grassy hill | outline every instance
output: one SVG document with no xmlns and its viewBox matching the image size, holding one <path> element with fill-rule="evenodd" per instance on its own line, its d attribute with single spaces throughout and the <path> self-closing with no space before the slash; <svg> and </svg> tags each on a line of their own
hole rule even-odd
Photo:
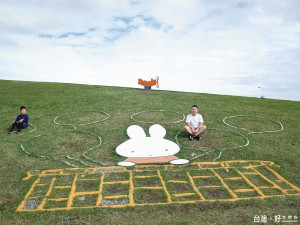
<svg viewBox="0 0 300 225">
<path fill-rule="evenodd" d="M 1 192 L 0 205 L 1 224 L 179 224 L 252 224 L 255 215 L 266 215 L 274 219 L 274 215 L 289 216 L 300 216 L 300 195 L 233 201 L 213 201 L 183 204 L 150 205 L 119 208 L 103 208 L 79 209 L 38 212 L 15 212 L 18 206 L 35 180 L 21 181 L 30 170 L 44 170 L 76 167 L 94 167 L 117 166 L 117 163 L 125 159 L 115 153 L 115 148 L 128 139 L 126 132 L 127 127 L 133 124 L 141 125 L 147 134 L 152 122 L 162 124 L 167 130 L 166 138 L 175 142 L 175 135 L 181 148 L 177 156 L 195 162 L 242 160 L 262 160 L 271 161 L 277 164 L 271 168 L 294 185 L 300 188 L 300 153 L 299 148 L 300 102 L 205 94 L 176 92 L 155 90 L 148 91 L 128 88 L 69 84 L 7 81 L 0 80 L 0 161 L 1 165 L 0 188 Z M 180 112 L 186 115 L 190 113 L 190 106 L 197 104 L 206 124 L 209 128 L 200 142 L 195 141 L 191 142 L 182 131 L 184 124 Z M 22 131 L 22 135 L 7 135 L 11 123 L 18 114 L 20 105 L 26 105 L 31 126 Z M 224 118 L 235 115 L 250 115 L 246 117 L 227 118 L 226 122 L 245 130 L 227 126 L 222 122 Z M 255 132 L 280 130 L 280 126 L 275 120 L 283 124 L 284 131 L 269 133 L 249 133 L 249 131 Z M 143 111 L 147 112 L 135 115 L 134 119 L 145 122 L 138 122 L 131 119 L 131 115 Z M 243 147 L 247 138 L 250 144 Z M 86 152 L 85 157 L 81 154 Z"/>
</svg>

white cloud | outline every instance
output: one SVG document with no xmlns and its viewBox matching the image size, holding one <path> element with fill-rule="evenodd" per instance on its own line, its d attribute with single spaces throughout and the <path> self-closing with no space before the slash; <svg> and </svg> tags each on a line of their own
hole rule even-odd
<svg viewBox="0 0 300 225">
<path fill-rule="evenodd" d="M 0 79 L 14 79 L 65 82 L 137 87 L 137 78 L 149 79 L 157 75 L 161 77 L 160 82 L 161 89 L 251 96 L 260 97 L 263 92 L 256 87 L 261 83 L 266 97 L 299 100 L 300 95 L 296 88 L 300 83 L 298 78 L 299 70 L 299 38 L 300 19 L 297 0 L 281 1 L 232 1 L 228 2 L 212 1 L 155 1 L 85 1 L 28 1 L 22 2 L 2 1 L 0 8 L 0 49 Z"/>
</svg>

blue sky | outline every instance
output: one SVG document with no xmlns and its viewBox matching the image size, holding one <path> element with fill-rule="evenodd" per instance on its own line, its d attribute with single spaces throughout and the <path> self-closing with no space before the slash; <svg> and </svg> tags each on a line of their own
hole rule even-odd
<svg viewBox="0 0 300 225">
<path fill-rule="evenodd" d="M 273 98 L 300 101 L 300 9 L 300 0 L 232 0 L 228 1 L 212 0 L 149 0 L 145 1 L 131 0 L 85 0 L 55 0 L 51 1 L 39 0 L 16 1 L 0 0 L 0 79 L 17 80 L 61 82 L 132 87 L 142 87 L 137 84 L 138 78 L 150 79 L 160 75 L 160 89 L 193 92 Z"/>
</svg>

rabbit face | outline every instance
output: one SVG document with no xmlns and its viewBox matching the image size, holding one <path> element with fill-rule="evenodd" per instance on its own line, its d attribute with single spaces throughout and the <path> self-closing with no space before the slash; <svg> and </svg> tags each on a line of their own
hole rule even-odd
<svg viewBox="0 0 300 225">
<path fill-rule="evenodd" d="M 155 124 L 150 127 L 149 130 L 151 137 L 146 137 L 144 130 L 140 126 L 134 125 L 128 127 L 127 131 L 128 137 L 132 138 L 119 145 L 116 149 L 117 154 L 126 157 L 155 157 L 168 156 L 173 155 L 179 152 L 180 148 L 177 144 L 164 138 L 166 131 L 161 125 Z"/>
</svg>

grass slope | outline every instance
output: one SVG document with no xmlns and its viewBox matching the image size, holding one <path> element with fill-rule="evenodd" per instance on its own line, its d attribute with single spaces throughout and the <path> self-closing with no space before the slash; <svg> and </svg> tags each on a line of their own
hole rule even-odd
<svg viewBox="0 0 300 225">
<path fill-rule="evenodd" d="M 27 171 L 35 169 L 39 170 L 65 168 L 69 166 L 58 160 L 48 160 L 26 155 L 20 148 L 21 142 L 32 154 L 41 154 L 54 157 L 60 154 L 66 154 L 70 152 L 77 157 L 81 157 L 82 149 L 89 149 L 98 143 L 97 137 L 89 134 L 95 134 L 102 137 L 103 144 L 94 151 L 89 152 L 89 157 L 99 160 L 109 165 L 115 165 L 124 159 L 115 153 L 115 147 L 127 139 L 126 128 L 134 123 L 143 127 L 148 134 L 149 123 L 138 123 L 130 119 L 131 115 L 137 112 L 152 110 L 167 110 L 189 114 L 191 105 L 196 103 L 200 107 L 199 112 L 203 115 L 206 125 L 210 128 L 235 130 L 246 136 L 246 131 L 230 128 L 222 123 L 223 118 L 232 115 L 251 115 L 260 116 L 280 121 L 284 127 L 284 131 L 279 133 L 259 134 L 249 135 L 250 146 L 225 151 L 218 161 L 231 160 L 270 160 L 281 166 L 274 169 L 286 179 L 300 188 L 300 155 L 299 150 L 300 102 L 216 95 L 153 90 L 149 91 L 138 89 L 70 84 L 7 81 L 0 80 L 0 162 L 1 166 L 0 189 L 0 223 L 5 224 L 114 224 L 118 223 L 129 224 L 252 224 L 255 215 L 266 215 L 274 218 L 275 215 L 292 216 L 299 216 L 300 207 L 299 203 L 300 197 L 272 198 L 261 200 L 249 200 L 233 202 L 219 202 L 178 205 L 131 207 L 116 209 L 103 208 L 50 212 L 14 212 L 33 183 L 21 181 Z M 244 140 L 227 132 L 208 130 L 206 137 L 202 142 L 188 142 L 185 135 L 180 134 L 178 139 L 183 148 L 177 156 L 190 159 L 192 155 L 198 154 L 194 149 L 202 145 L 208 149 L 221 149 L 243 144 Z M 29 133 L 33 126 L 23 131 L 21 136 L 16 134 L 9 136 L 7 132 L 21 105 L 25 105 L 30 118 L 30 123 L 36 126 L 37 131 Z M 244 120 L 238 118 L 229 120 L 233 125 L 245 127 L 251 131 L 271 130 L 278 129 L 278 125 L 264 119 L 249 117 Z M 143 114 L 137 115 L 136 119 L 148 121 L 163 122 L 170 122 L 182 119 L 179 114 L 169 113 L 150 112 Z M 175 136 L 182 128 L 185 122 L 163 124 L 167 131 L 166 138 L 174 141 Z M 70 112 L 79 112 L 57 118 L 57 122 L 61 124 L 75 124 L 83 133 L 74 132 L 72 126 L 64 126 L 56 125 L 53 121 L 55 117 Z M 203 157 L 199 157 L 196 161 L 212 161 L 220 153 L 216 151 Z M 78 125 L 104 119 L 105 115 L 99 111 L 109 112 L 111 118 L 103 122 L 84 126 Z M 37 135 L 44 135 L 39 138 L 33 138 Z"/>
</svg>

